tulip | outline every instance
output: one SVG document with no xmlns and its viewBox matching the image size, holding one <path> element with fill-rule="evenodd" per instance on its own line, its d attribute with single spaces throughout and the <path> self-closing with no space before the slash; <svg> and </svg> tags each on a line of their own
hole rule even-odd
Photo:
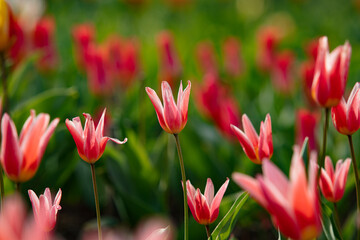
<svg viewBox="0 0 360 240">
<path fill-rule="evenodd" d="M 134 39 L 130 39 L 130 40 L 125 41 L 123 47 L 123 51 L 121 61 L 123 65 L 122 72 L 122 82 L 124 86 L 130 86 L 133 81 L 140 76 L 139 51 L 139 46 L 138 42 Z"/>
<path fill-rule="evenodd" d="M 304 62 L 301 65 L 300 70 L 302 79 L 302 83 L 306 99 L 310 106 L 313 107 L 318 106 L 312 97 L 312 95 L 311 90 L 314 76 L 315 62 L 314 62 L 311 60 Z"/>
<path fill-rule="evenodd" d="M 157 37 L 157 42 L 160 60 L 160 79 L 168 82 L 172 88 L 174 84 L 180 77 L 182 72 L 182 68 L 180 62 L 180 60 L 177 54 L 174 44 L 173 38 L 170 32 L 161 32 Z"/>
<path fill-rule="evenodd" d="M 9 51 L 9 56 L 14 64 L 15 65 L 16 65 L 21 62 L 21 60 L 25 57 L 26 53 L 26 44 L 27 46 L 24 30 L 21 25 L 20 25 L 18 20 L 10 10 L 10 37 L 12 40 L 12 42 L 9 47 L 10 47 Z"/>
<path fill-rule="evenodd" d="M 244 64 L 242 59 L 240 55 L 240 44 L 236 38 L 234 37 L 230 37 L 224 41 L 223 45 L 223 49 L 224 67 L 227 74 L 233 77 L 237 77 L 240 76 L 244 69 Z"/>
<path fill-rule="evenodd" d="M 272 82 L 276 90 L 278 90 L 280 93 L 287 94 L 291 93 L 292 90 L 294 85 L 293 77 L 291 73 L 293 63 L 295 58 L 293 53 L 289 51 L 284 51 L 284 52 L 276 54 L 274 58 L 271 77 Z"/>
<path fill-rule="evenodd" d="M 27 220 L 26 215 L 26 208 L 23 203 L 21 197 L 17 195 L 13 195 L 5 198 L 4 204 L 0 216 L 0 240 L 34 240 L 32 239 L 40 240 L 44 240 L 51 239 L 48 233 L 44 232 L 35 222 L 33 218 Z"/>
<path fill-rule="evenodd" d="M 273 223 L 283 234 L 292 239 L 297 239 L 306 240 L 316 238 L 321 232 L 321 215 L 319 199 L 317 188 L 317 175 L 316 154 L 312 153 L 310 158 L 308 178 L 307 181 L 305 168 L 299 148 L 295 146 L 290 168 L 290 180 L 271 162 L 267 158 L 262 163 L 263 175 L 258 175 L 255 179 L 244 174 L 238 173 L 233 173 L 232 178 L 238 185 L 250 193 L 253 198 L 269 212 L 272 217 Z"/>
<path fill-rule="evenodd" d="M 41 50 L 41 55 L 38 61 L 38 65 L 41 70 L 49 70 L 54 69 L 57 63 L 57 57 L 54 42 L 55 23 L 53 18 L 49 17 L 45 17 L 39 21 L 35 27 L 33 34 L 33 47 L 37 50 Z"/>
<path fill-rule="evenodd" d="M 331 114 L 334 125 L 338 132 L 345 135 L 351 135 L 357 131 L 360 127 L 360 108 L 359 110 L 360 104 L 360 83 L 356 83 L 352 90 L 347 103 L 343 97 L 340 102 L 337 106 L 331 108 Z"/>
<path fill-rule="evenodd" d="M 8 6 L 5 0 L 1 0 L 0 3 L 0 46 L 0 51 L 5 51 L 8 46 L 9 42 L 9 11 Z"/>
<path fill-rule="evenodd" d="M 204 195 L 201 193 L 199 188 L 195 189 L 188 179 L 186 185 L 188 194 L 187 199 L 188 204 L 194 218 L 199 224 L 208 225 L 212 223 L 217 219 L 219 212 L 219 208 L 221 201 L 229 183 L 229 179 L 226 180 L 214 197 L 214 186 L 211 179 L 208 178 L 204 193 Z"/>
<path fill-rule="evenodd" d="M 55 197 L 54 202 L 52 201 L 50 189 L 46 188 L 43 194 L 38 198 L 34 191 L 28 190 L 29 197 L 32 204 L 33 212 L 35 220 L 39 226 L 44 230 L 42 231 L 48 232 L 52 230 L 55 226 L 57 217 L 58 210 L 61 210 L 60 202 L 62 194 L 61 188 L 58 192 Z"/>
<path fill-rule="evenodd" d="M 218 70 L 217 63 L 214 51 L 214 48 L 211 42 L 202 42 L 197 45 L 196 52 L 196 57 L 201 70 L 204 74 L 217 74 Z"/>
<path fill-rule="evenodd" d="M 182 131 L 185 126 L 187 122 L 188 112 L 188 105 L 190 93 L 191 86 L 191 82 L 189 80 L 187 87 L 183 90 L 182 82 L 180 85 L 176 104 L 175 102 L 171 88 L 169 84 L 165 81 L 162 81 L 161 88 L 164 107 L 159 98 L 154 90 L 146 86 L 146 91 L 155 109 L 159 122 L 160 126 L 167 132 L 171 134 L 177 134 Z"/>
<path fill-rule="evenodd" d="M 325 160 L 325 169 L 321 168 L 321 173 L 319 181 L 320 188 L 322 193 L 327 200 L 331 202 L 338 202 L 343 196 L 348 173 L 351 162 L 351 158 L 348 158 L 344 161 L 341 159 L 337 162 L 335 171 L 331 159 L 327 156 Z"/>
<path fill-rule="evenodd" d="M 217 76 L 213 74 L 207 74 L 204 78 L 204 85 L 195 89 L 195 94 L 197 106 L 202 113 L 207 117 L 211 119 L 216 125 L 222 134 L 231 139 L 236 139 L 234 134 L 231 129 L 230 124 L 237 125 L 241 124 L 239 109 L 237 102 L 230 92 L 226 87 L 222 85 Z"/>
<path fill-rule="evenodd" d="M 327 108 L 335 106 L 339 103 L 344 93 L 348 72 L 351 52 L 351 48 L 350 44 L 346 41 L 344 45 L 339 46 L 330 53 L 329 54 L 328 40 L 325 36 L 319 39 L 318 53 L 317 55 L 314 73 L 314 77 L 312 85 L 312 96 L 315 101 L 321 106 Z"/>
<path fill-rule="evenodd" d="M 310 151 L 315 150 L 317 150 L 316 134 L 316 127 L 320 119 L 320 117 L 318 113 L 313 113 L 309 111 L 304 109 L 301 109 L 297 111 L 296 116 L 296 144 L 301 145 L 304 141 L 307 136 L 309 142 L 308 143 L 309 149 Z"/>
<path fill-rule="evenodd" d="M 118 144 L 123 144 L 127 142 L 127 137 L 123 141 L 113 138 L 103 136 L 104 126 L 104 121 L 106 110 L 105 108 L 98 124 L 96 128 L 93 120 L 90 114 L 84 113 L 83 114 L 86 120 L 84 130 L 82 128 L 81 122 L 79 117 L 76 117 L 71 120 L 66 119 L 65 123 L 69 131 L 73 137 L 80 157 L 85 161 L 93 165 L 102 155 L 104 153 L 107 142 L 110 140 Z"/>
<path fill-rule="evenodd" d="M 261 122 L 260 129 L 260 137 L 256 132 L 252 124 L 246 114 L 243 114 L 242 119 L 242 125 L 245 131 L 242 131 L 234 125 L 231 125 L 232 130 L 236 135 L 245 153 L 251 161 L 257 164 L 261 164 L 264 158 L 270 159 L 272 157 L 273 151 L 272 131 L 271 124 L 271 119 L 268 113 L 265 119 L 265 122 Z"/>
<path fill-rule="evenodd" d="M 94 27 L 90 24 L 83 24 L 75 26 L 72 30 L 72 34 L 75 46 L 74 51 L 75 49 L 75 59 L 77 63 L 80 68 L 85 69 L 87 64 L 89 60 L 89 56 L 88 49 L 90 45 L 94 43 L 94 39 L 95 31 Z"/>
<path fill-rule="evenodd" d="M 257 50 L 258 48 L 256 60 L 258 65 L 260 69 L 266 72 L 269 72 L 272 68 L 275 57 L 276 49 L 282 37 L 281 36 L 280 31 L 278 28 L 270 26 L 265 26 L 260 29 L 257 34 Z"/>
<path fill-rule="evenodd" d="M 34 176 L 39 166 L 46 147 L 50 138 L 54 131 L 59 121 L 58 117 L 49 124 L 50 116 L 47 114 L 41 113 L 37 116 L 35 115 L 35 111 L 31 109 L 31 114 L 25 123 L 20 134 L 19 140 L 15 125 L 7 113 L 4 114 L 1 124 L 2 137 L 1 152 L 1 162 L 7 176 L 13 181 L 18 183 L 27 181 Z"/>
<path fill-rule="evenodd" d="M 122 61 L 123 40 L 118 36 L 113 36 L 109 37 L 106 41 L 104 45 L 104 53 L 107 57 L 109 66 L 113 80 L 114 80 L 121 83 L 122 79 L 123 64 Z"/>
</svg>

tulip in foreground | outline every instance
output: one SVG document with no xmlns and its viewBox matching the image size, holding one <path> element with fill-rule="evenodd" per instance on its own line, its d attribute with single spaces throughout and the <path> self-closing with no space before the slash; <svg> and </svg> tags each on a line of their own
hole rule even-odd
<svg viewBox="0 0 360 240">
<path fill-rule="evenodd" d="M 195 189 L 188 179 L 186 185 L 188 193 L 187 200 L 190 209 L 195 220 L 199 223 L 204 225 L 208 225 L 214 222 L 218 216 L 219 212 L 219 208 L 221 201 L 229 183 L 229 179 L 226 180 L 217 193 L 214 198 L 214 186 L 210 178 L 208 178 L 204 193 L 204 195 L 201 193 L 199 188 Z"/>
<path fill-rule="evenodd" d="M 345 188 L 348 173 L 351 161 L 349 157 L 345 161 L 339 160 L 336 165 L 336 168 L 334 169 L 331 159 L 327 156 L 325 160 L 325 169 L 321 168 L 321 173 L 319 183 L 321 191 L 326 199 L 331 202 L 338 202 L 343 196 Z"/>
<path fill-rule="evenodd" d="M 351 45 L 347 42 L 343 45 L 339 46 L 329 53 L 328 39 L 324 36 L 319 39 L 318 52 L 315 67 L 314 73 L 314 77 L 311 90 L 313 99 L 321 106 L 327 108 L 337 105 L 340 101 L 344 93 L 348 72 L 351 53 Z"/>
<path fill-rule="evenodd" d="M 163 81 L 161 85 L 163 102 L 163 106 L 159 98 L 154 90 L 146 86 L 146 91 L 151 101 L 155 108 L 156 113 L 159 121 L 160 126 L 167 132 L 171 134 L 176 134 L 182 131 L 185 126 L 187 122 L 188 112 L 188 105 L 190 93 L 191 86 L 191 82 L 189 80 L 187 86 L 184 91 L 181 82 L 180 85 L 176 104 L 175 102 L 170 85 L 167 82 Z"/>
<path fill-rule="evenodd" d="M 272 217 L 273 223 L 283 234 L 292 239 L 299 239 L 304 240 L 316 238 L 321 232 L 321 215 L 318 192 L 317 191 L 317 173 L 316 154 L 312 153 L 310 158 L 308 178 L 307 180 L 305 168 L 301 155 L 299 147 L 294 147 L 294 154 L 292 158 L 290 170 L 290 180 L 268 159 L 264 160 L 262 165 L 263 171 L 263 175 L 258 175 L 255 179 L 244 174 L 238 173 L 233 173 L 232 177 L 235 182 L 244 189 L 249 192 L 252 197 L 269 212 Z"/>
<path fill-rule="evenodd" d="M 95 163 L 102 155 L 104 153 L 107 142 L 110 140 L 118 144 L 123 144 L 127 142 L 127 137 L 123 141 L 113 138 L 103 136 L 104 126 L 104 121 L 106 110 L 105 108 L 96 128 L 93 120 L 90 114 L 85 113 L 83 114 L 86 119 L 84 130 L 82 128 L 81 122 L 79 117 L 75 117 L 72 121 L 67 119 L 66 120 L 66 125 L 73 137 L 79 154 L 82 159 L 87 162 L 91 164 Z"/>
<path fill-rule="evenodd" d="M 257 164 L 261 164 L 264 158 L 270 159 L 272 157 L 273 151 L 272 131 L 271 124 L 271 119 L 268 113 L 265 119 L 265 122 L 261 122 L 260 129 L 260 137 L 256 132 L 252 124 L 246 114 L 243 114 L 242 119 L 242 123 L 244 131 L 241 130 L 235 126 L 231 125 L 232 130 L 236 135 L 245 153 L 249 158 L 252 161 Z"/>
<path fill-rule="evenodd" d="M 52 201 L 50 189 L 46 188 L 43 194 L 38 198 L 34 191 L 28 190 L 29 197 L 31 201 L 35 220 L 39 226 L 43 229 L 44 232 L 48 232 L 52 230 L 55 226 L 58 212 L 61 208 L 60 203 L 62 192 L 60 188 L 58 192 L 55 197 L 54 202 Z"/>
<path fill-rule="evenodd" d="M 331 109 L 331 114 L 334 125 L 338 132 L 345 135 L 351 135 L 357 131 L 360 127 L 360 108 L 359 110 L 360 104 L 360 83 L 356 83 L 352 90 L 347 102 L 342 98 L 339 104 Z"/>
<path fill-rule="evenodd" d="M 49 140 L 53 133 L 59 121 L 58 117 L 49 124 L 50 118 L 49 114 L 40 113 L 37 117 L 34 110 L 31 110 L 31 113 L 29 117 L 26 121 L 23 127 L 19 139 L 15 125 L 7 113 L 4 114 L 1 124 L 2 137 L 1 152 L 1 162 L 7 176 L 13 181 L 18 183 L 27 181 L 34 176 L 39 166 Z"/>
</svg>

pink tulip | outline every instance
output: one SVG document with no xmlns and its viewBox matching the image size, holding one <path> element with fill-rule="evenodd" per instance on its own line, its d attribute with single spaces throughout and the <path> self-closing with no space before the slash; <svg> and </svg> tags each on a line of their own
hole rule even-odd
<svg viewBox="0 0 360 240">
<path fill-rule="evenodd" d="M 28 190 L 29 197 L 32 204 L 33 212 L 35 220 L 39 226 L 44 230 L 42 231 L 48 232 L 52 230 L 55 226 L 57 217 L 58 210 L 61 210 L 60 202 L 62 194 L 61 188 L 58 192 L 55 197 L 54 202 L 52 202 L 51 193 L 49 188 L 46 188 L 43 194 L 38 198 L 34 191 Z"/>
<path fill-rule="evenodd" d="M 339 160 L 336 165 L 336 169 L 334 170 L 333 164 L 330 157 L 326 156 L 325 161 L 325 169 L 321 168 L 321 173 L 319 181 L 320 188 L 322 193 L 327 200 L 331 202 L 338 202 L 343 196 L 345 188 L 348 173 L 351 161 L 349 157 L 345 161 Z"/>
<path fill-rule="evenodd" d="M 271 118 L 268 113 L 265 119 L 265 122 L 261 122 L 260 129 L 260 137 L 256 132 L 252 124 L 246 114 L 243 114 L 242 119 L 242 124 L 244 131 L 242 131 L 234 125 L 230 125 L 233 131 L 236 135 L 245 153 L 251 161 L 257 164 L 261 164 L 264 158 L 270 159 L 272 157 L 273 151 L 272 131 L 271 124 Z"/>
<path fill-rule="evenodd" d="M 283 234 L 292 239 L 310 240 L 316 238 L 321 232 L 321 215 L 318 192 L 317 191 L 317 173 L 318 169 L 316 163 L 316 154 L 312 153 L 310 158 L 308 178 L 307 181 L 305 168 L 299 148 L 295 146 L 290 168 L 290 180 L 268 159 L 264 160 L 262 165 L 263 171 L 263 175 L 258 175 L 255 179 L 244 174 L 238 173 L 233 173 L 232 177 L 235 182 L 244 189 L 249 192 L 252 197 L 269 212 L 272 217 L 273 223 Z"/>
<path fill-rule="evenodd" d="M 90 114 L 84 113 L 83 114 L 86 120 L 85 122 L 84 131 L 82 128 L 81 122 L 79 117 L 72 118 L 72 121 L 66 119 L 66 125 L 69 131 L 73 137 L 80 157 L 85 161 L 93 165 L 102 155 L 104 153 L 107 142 L 110 140 L 118 144 L 123 144 L 127 142 L 127 137 L 123 141 L 113 138 L 103 136 L 104 126 L 104 121 L 106 110 L 105 108 L 102 114 L 102 116 L 96 128 L 93 120 Z"/>
<path fill-rule="evenodd" d="M 319 40 L 318 52 L 315 67 L 314 77 L 312 85 L 312 96 L 315 101 L 321 106 L 327 108 L 335 106 L 339 103 L 344 93 L 348 72 L 351 53 L 351 48 L 350 44 L 346 41 L 344 45 L 339 46 L 330 53 L 329 52 L 328 41 L 327 37 L 323 36 Z"/>
<path fill-rule="evenodd" d="M 320 119 L 320 117 L 319 113 L 313 113 L 309 111 L 304 109 L 301 109 L 296 112 L 296 143 L 297 145 L 301 145 L 304 141 L 307 136 L 308 138 L 308 144 L 310 151 L 315 150 L 317 150 L 316 133 L 316 127 Z"/>
<path fill-rule="evenodd" d="M 20 196 L 16 195 L 7 196 L 4 201 L 0 216 L 0 240 L 34 240 L 32 239 L 40 240 L 44 240 L 51 239 L 49 233 L 44 232 L 39 226 L 35 223 L 33 218 L 26 220 L 26 209 L 24 205 Z"/>
<path fill-rule="evenodd" d="M 241 75 L 244 70 L 244 63 L 240 55 L 240 44 L 238 40 L 234 37 L 229 37 L 224 41 L 223 45 L 223 49 L 224 67 L 227 74 L 233 77 L 237 77 Z"/>
<path fill-rule="evenodd" d="M 19 140 L 15 125 L 7 113 L 4 114 L 1 124 L 2 137 L 1 152 L 1 162 L 6 174 L 12 181 L 19 182 L 25 182 L 32 178 L 35 174 L 40 164 L 43 155 L 49 140 L 55 129 L 59 121 L 58 117 L 49 124 L 50 116 L 47 114 L 41 113 L 37 116 L 35 115 L 35 111 L 31 109 L 31 114 L 25 123 L 20 134 Z"/>
<path fill-rule="evenodd" d="M 331 108 L 331 112 L 333 123 L 338 132 L 345 135 L 351 135 L 357 131 L 360 127 L 360 84 L 359 82 L 355 84 L 347 101 L 347 103 L 343 97 L 340 102 L 337 106 Z"/>
<path fill-rule="evenodd" d="M 212 223 L 217 219 L 219 212 L 219 208 L 221 201 L 229 183 L 229 179 L 226 180 L 214 197 L 214 186 L 210 178 L 208 178 L 204 193 L 204 195 L 201 193 L 199 188 L 195 189 L 188 179 L 186 185 L 188 194 L 187 197 L 188 204 L 194 218 L 199 224 L 208 225 Z"/>
<path fill-rule="evenodd" d="M 188 112 L 188 105 L 190 94 L 191 87 L 191 83 L 189 80 L 187 87 L 183 90 L 182 82 L 180 85 L 177 99 L 177 103 L 175 103 L 171 87 L 166 81 L 163 81 L 161 85 L 163 101 L 163 106 L 159 98 L 154 90 L 146 86 L 146 91 L 155 109 L 159 122 L 160 126 L 167 132 L 173 134 L 177 134 L 182 131 L 185 126 L 187 122 Z"/>
</svg>

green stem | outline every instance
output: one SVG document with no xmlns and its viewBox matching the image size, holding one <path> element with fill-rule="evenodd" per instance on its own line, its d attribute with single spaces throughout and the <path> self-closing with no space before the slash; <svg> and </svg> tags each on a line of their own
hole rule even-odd
<svg viewBox="0 0 360 240">
<path fill-rule="evenodd" d="M 94 192 L 96 208 L 97 221 L 98 233 L 98 239 L 101 240 L 102 240 L 101 222 L 101 220 L 99 204 L 98 194 L 96 180 L 95 172 L 95 168 L 94 164 L 90 164 L 91 167 L 92 177 Z"/>
<path fill-rule="evenodd" d="M 323 169 L 325 160 L 326 152 L 326 147 L 327 137 L 327 133 L 329 122 L 329 108 L 325 108 L 325 120 L 323 130 L 323 138 L 322 153 L 321 155 L 319 168 L 318 175 L 318 179 L 320 176 L 320 172 L 322 167 Z"/>
<path fill-rule="evenodd" d="M 336 227 L 340 236 L 340 238 L 341 240 L 343 239 L 341 230 L 341 226 L 338 213 L 337 205 L 334 201 L 333 205 L 334 207 L 333 215 Z"/>
<path fill-rule="evenodd" d="M 188 214 L 187 197 L 186 178 L 184 165 L 183 158 L 181 150 L 179 138 L 178 134 L 174 134 L 175 139 L 179 158 L 181 171 L 183 187 L 184 206 L 184 239 L 187 240 L 188 238 Z"/>
<path fill-rule="evenodd" d="M 354 149 L 353 145 L 352 136 L 350 135 L 348 135 L 348 137 L 351 153 L 353 167 L 355 175 L 355 185 L 357 201 L 357 206 L 356 223 L 357 235 L 357 239 L 360 239 L 359 226 L 360 207 L 360 194 L 359 189 L 360 191 L 359 179 L 359 175 L 356 161 Z"/>
<path fill-rule="evenodd" d="M 20 194 L 20 182 L 15 182 L 15 186 L 16 192 Z"/>
<path fill-rule="evenodd" d="M 209 225 L 205 225 L 207 235 L 208 239 L 212 236 L 211 235 Z"/>
</svg>

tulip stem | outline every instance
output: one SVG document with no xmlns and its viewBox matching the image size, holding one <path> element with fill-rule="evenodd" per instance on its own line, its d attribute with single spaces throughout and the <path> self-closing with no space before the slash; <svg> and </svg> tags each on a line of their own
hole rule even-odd
<svg viewBox="0 0 360 240">
<path fill-rule="evenodd" d="M 211 235 L 209 225 L 205 225 L 207 235 L 208 239 L 212 236 Z"/>
<path fill-rule="evenodd" d="M 359 181 L 359 177 L 357 165 L 355 155 L 352 138 L 352 135 L 348 135 L 348 138 L 351 152 L 353 168 L 354 169 L 355 181 L 355 185 L 357 201 L 357 212 L 355 220 L 356 222 L 355 227 L 356 225 L 357 231 L 357 239 L 360 239 L 359 227 L 360 223 L 359 224 L 360 208 L 360 194 L 359 189 L 360 191 Z"/>
<path fill-rule="evenodd" d="M 15 182 L 15 186 L 16 192 L 20 194 L 20 182 Z"/>
<path fill-rule="evenodd" d="M 174 134 L 175 139 L 178 153 L 181 171 L 183 187 L 184 206 L 184 239 L 187 240 L 188 238 L 188 214 L 187 197 L 186 178 L 184 165 L 183 158 L 181 150 L 179 137 L 178 134 Z"/>
<path fill-rule="evenodd" d="M 333 215 L 336 227 L 340 236 L 340 238 L 341 240 L 343 239 L 341 231 L 341 226 L 338 213 L 337 205 L 334 201 L 333 205 L 334 209 L 333 211 Z"/>
<path fill-rule="evenodd" d="M 94 164 L 90 164 L 91 167 L 92 177 L 94 192 L 96 208 L 97 221 L 98 233 L 98 239 L 101 240 L 102 240 L 101 224 L 101 220 L 99 204 L 98 194 L 96 181 L 95 168 Z"/>
<path fill-rule="evenodd" d="M 318 177 L 319 179 L 321 168 L 325 167 L 324 166 L 325 159 L 326 153 L 326 147 L 327 137 L 327 133 L 329 122 L 329 108 L 325 108 L 325 119 L 323 131 L 323 138 L 322 153 L 321 155 L 319 169 L 318 173 Z"/>
</svg>

